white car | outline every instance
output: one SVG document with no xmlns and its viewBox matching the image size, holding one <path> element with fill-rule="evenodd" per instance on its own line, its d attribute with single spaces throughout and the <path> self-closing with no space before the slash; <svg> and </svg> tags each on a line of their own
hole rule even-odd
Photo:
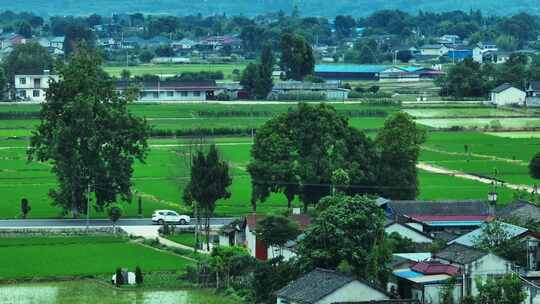
<svg viewBox="0 0 540 304">
<path fill-rule="evenodd" d="M 176 212 L 171 210 L 156 210 L 152 215 L 152 221 L 154 224 L 158 224 L 162 225 L 166 223 L 171 223 L 183 225 L 189 224 L 191 220 L 189 216 L 185 215 L 180 215 Z"/>
</svg>

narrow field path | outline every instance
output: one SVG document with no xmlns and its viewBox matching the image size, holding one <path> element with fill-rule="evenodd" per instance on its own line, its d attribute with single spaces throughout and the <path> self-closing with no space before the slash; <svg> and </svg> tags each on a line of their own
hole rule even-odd
<svg viewBox="0 0 540 304">
<path fill-rule="evenodd" d="M 421 149 L 432 152 L 449 155 L 466 157 L 471 156 L 484 159 L 501 161 L 522 165 L 527 166 L 528 164 L 522 160 L 518 160 L 500 157 L 489 155 L 473 153 L 456 152 L 452 152 L 435 148 L 426 146 L 421 146 Z"/>
<path fill-rule="evenodd" d="M 423 170 L 433 173 L 451 176 L 465 179 L 472 180 L 486 184 L 492 184 L 494 180 L 493 179 L 481 177 L 454 170 L 452 170 L 442 167 L 436 166 L 423 162 L 419 162 L 416 167 Z M 530 193 L 534 193 L 534 189 L 532 186 L 516 184 L 506 183 L 507 182 L 500 184 L 503 186 L 510 189 L 517 190 L 525 190 Z"/>
</svg>

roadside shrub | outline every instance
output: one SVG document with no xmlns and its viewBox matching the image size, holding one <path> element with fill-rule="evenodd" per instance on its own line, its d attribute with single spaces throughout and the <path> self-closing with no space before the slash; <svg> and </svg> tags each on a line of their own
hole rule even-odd
<svg viewBox="0 0 540 304">
<path fill-rule="evenodd" d="M 217 100 L 222 101 L 229 101 L 231 99 L 229 95 L 227 93 L 223 92 L 220 93 L 216 96 Z"/>
<path fill-rule="evenodd" d="M 23 198 L 21 200 L 21 214 L 23 219 L 26 219 L 28 214 L 31 210 L 31 207 L 28 200 L 29 199 Z"/>
<path fill-rule="evenodd" d="M 140 266 L 136 266 L 135 271 L 135 280 L 137 285 L 142 285 L 143 283 L 143 274 L 141 269 Z"/>
<path fill-rule="evenodd" d="M 174 226 L 171 226 L 167 224 L 164 224 L 163 226 L 158 229 L 158 232 L 163 235 L 167 236 L 173 234 L 174 234 Z"/>
<path fill-rule="evenodd" d="M 115 284 L 118 288 L 119 287 L 124 284 L 123 276 L 122 271 L 123 270 L 119 267 L 117 267 L 115 275 L 116 275 L 116 280 Z"/>
</svg>

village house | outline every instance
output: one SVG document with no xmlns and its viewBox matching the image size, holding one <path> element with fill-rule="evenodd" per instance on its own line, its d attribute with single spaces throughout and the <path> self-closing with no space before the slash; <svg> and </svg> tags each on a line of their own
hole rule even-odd
<svg viewBox="0 0 540 304">
<path fill-rule="evenodd" d="M 390 220 L 388 220 L 385 226 L 385 232 L 388 234 L 397 233 L 402 237 L 410 239 L 412 242 L 420 244 L 426 244 L 433 243 L 434 239 L 429 234 L 422 232 L 424 231 L 419 230 L 412 225 L 397 222 Z"/>
<path fill-rule="evenodd" d="M 519 200 L 502 208 L 497 210 L 496 213 L 497 219 L 501 220 L 505 220 L 512 221 L 512 223 L 516 223 L 519 225 L 526 225 L 530 222 L 536 222 L 540 221 L 540 208 L 539 206 L 524 200 Z"/>
<path fill-rule="evenodd" d="M 42 74 L 37 74 L 15 75 L 14 80 L 15 95 L 15 99 L 37 102 L 44 102 L 46 99 L 46 92 L 49 87 L 49 83 L 53 80 L 58 81 L 58 76 L 56 75 L 49 74 L 49 71 L 45 70 Z"/>
<path fill-rule="evenodd" d="M 489 277 L 494 278 L 512 272 L 512 264 L 511 262 L 492 253 L 481 250 L 456 243 L 454 243 L 434 254 L 433 261 L 437 261 L 444 264 L 452 265 L 458 268 L 462 283 L 460 294 L 460 299 L 465 296 L 476 296 L 478 293 L 478 282 L 485 282 Z"/>
<path fill-rule="evenodd" d="M 508 83 L 505 83 L 498 86 L 491 91 L 490 96 L 490 103 L 498 106 L 515 105 L 524 105 L 525 103 L 526 93 L 523 91 L 515 87 Z"/>
<path fill-rule="evenodd" d="M 270 257 L 275 257 L 278 250 L 282 253 L 284 259 L 287 260 L 295 256 L 296 256 L 295 247 L 297 239 L 296 240 L 292 240 L 282 248 L 277 248 L 269 247 L 257 237 L 256 233 L 257 223 L 265 217 L 254 214 L 252 214 L 245 217 L 244 222 L 243 229 L 245 245 L 250 255 L 260 260 L 266 260 Z M 303 232 L 310 224 L 310 217 L 305 214 L 300 214 L 298 209 L 295 209 L 292 215 L 289 216 L 289 219 L 297 224 L 299 228 L 299 230 Z M 302 236 L 298 237 L 302 239 Z"/>
<path fill-rule="evenodd" d="M 182 51 L 191 50 L 196 44 L 196 42 L 190 39 L 185 38 L 178 41 L 175 41 L 171 42 L 171 48 L 176 51 Z"/>
<path fill-rule="evenodd" d="M 456 44 L 460 42 L 461 40 L 460 36 L 451 34 L 446 34 L 438 38 L 438 43 L 443 44 Z"/>
<path fill-rule="evenodd" d="M 366 281 L 347 275 L 339 273 L 335 271 L 318 268 L 290 283 L 276 292 L 277 304 L 318 304 L 347 303 L 367 301 L 373 303 L 369 301 L 389 300 L 392 297 L 382 289 Z"/>
<path fill-rule="evenodd" d="M 420 47 L 420 55 L 427 56 L 443 56 L 447 54 L 450 49 L 446 45 L 442 44 L 427 44 L 429 45 L 424 45 Z"/>
<path fill-rule="evenodd" d="M 123 92 L 132 87 L 137 87 L 139 91 L 138 101 L 153 102 L 182 101 L 201 101 L 214 100 L 218 94 L 224 90 L 222 87 L 218 87 L 215 81 L 207 81 L 191 82 L 171 80 L 158 80 L 154 81 L 145 81 L 141 82 L 129 81 L 119 81 L 116 85 L 116 91 Z"/>
<path fill-rule="evenodd" d="M 525 105 L 528 107 L 540 107 L 540 81 L 532 81 L 528 83 L 526 91 L 526 96 Z"/>
<path fill-rule="evenodd" d="M 433 261 L 423 261 L 413 262 L 409 264 L 393 270 L 389 286 L 394 291 L 402 298 L 418 299 L 420 303 L 443 304 L 443 299 L 441 298 L 442 288 L 449 283 L 451 279 L 460 276 L 460 268 L 456 266 Z M 453 285 L 452 297 L 456 304 L 460 296 L 461 282 L 456 280 Z"/>
<path fill-rule="evenodd" d="M 4 49 L 8 48 L 13 47 L 19 44 L 25 44 L 28 40 L 21 35 L 14 33 L 5 33 L 0 35 L 0 49 Z"/>
</svg>

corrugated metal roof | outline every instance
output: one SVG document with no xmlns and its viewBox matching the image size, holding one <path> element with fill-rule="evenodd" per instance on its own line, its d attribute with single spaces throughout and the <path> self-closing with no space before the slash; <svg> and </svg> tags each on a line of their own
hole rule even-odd
<svg viewBox="0 0 540 304">
<path fill-rule="evenodd" d="M 449 242 L 449 244 L 456 243 L 461 244 L 467 246 L 474 246 L 477 239 L 481 236 L 483 232 L 490 224 L 486 224 L 481 227 L 466 234 L 456 239 Z M 508 236 L 512 238 L 520 235 L 527 232 L 529 230 L 522 227 L 509 224 L 503 222 L 499 222 L 503 230 Z"/>
</svg>

